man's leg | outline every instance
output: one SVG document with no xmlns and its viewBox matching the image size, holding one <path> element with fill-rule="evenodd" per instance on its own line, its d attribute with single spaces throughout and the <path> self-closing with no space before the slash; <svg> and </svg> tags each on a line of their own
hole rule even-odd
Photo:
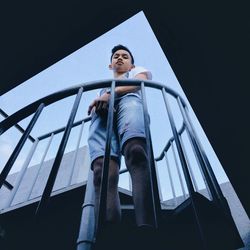
<svg viewBox="0 0 250 250">
<path fill-rule="evenodd" d="M 106 221 L 109 222 L 113 223 L 120 222 L 121 218 L 121 213 L 119 196 L 118 191 L 119 170 L 119 166 L 117 162 L 111 158 L 110 160 L 109 173 L 109 181 L 107 197 L 107 204 Z M 102 175 L 103 157 L 98 157 L 93 163 L 94 178 L 95 196 L 95 204 L 99 204 L 98 203 L 100 196 L 100 191 L 101 181 Z"/>
<path fill-rule="evenodd" d="M 128 169 L 130 173 L 132 181 L 132 185 L 134 204 L 135 208 L 136 220 L 138 226 L 149 225 L 153 225 L 153 208 L 151 191 L 150 186 L 150 181 L 148 165 L 148 160 L 145 139 L 137 138 L 132 138 L 127 141 L 124 146 L 124 152 L 125 162 Z"/>
</svg>

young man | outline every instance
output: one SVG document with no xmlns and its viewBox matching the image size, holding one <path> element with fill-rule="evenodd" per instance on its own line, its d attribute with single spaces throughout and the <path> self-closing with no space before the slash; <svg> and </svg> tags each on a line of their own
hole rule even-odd
<svg viewBox="0 0 250 250">
<path fill-rule="evenodd" d="M 109 181 L 107 203 L 106 222 L 115 223 L 121 221 L 121 214 L 118 190 L 119 168 L 120 166 L 121 152 L 124 156 L 126 165 L 131 176 L 133 197 L 136 217 L 136 222 L 139 227 L 150 227 L 154 224 L 152 220 L 153 216 L 152 200 L 150 188 L 150 184 L 146 146 L 144 122 L 142 101 L 139 87 L 135 86 L 120 86 L 115 88 L 115 106 L 114 123 L 111 144 L 111 156 L 109 170 Z M 99 199 L 102 169 L 104 157 L 105 143 L 106 138 L 107 108 L 110 96 L 108 89 L 102 89 L 99 96 L 90 104 L 88 112 L 92 114 L 92 118 L 88 140 L 90 152 L 92 168 L 94 172 L 94 180 L 96 203 Z M 134 78 L 143 80 L 152 79 L 151 73 L 143 67 L 135 67 L 133 56 L 129 49 L 122 45 L 117 45 L 112 49 L 111 62 L 109 69 L 113 71 L 114 78 L 119 79 Z"/>
</svg>

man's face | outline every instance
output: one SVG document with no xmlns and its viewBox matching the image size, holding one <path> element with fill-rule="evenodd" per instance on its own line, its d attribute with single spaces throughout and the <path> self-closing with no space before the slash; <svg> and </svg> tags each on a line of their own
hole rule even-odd
<svg viewBox="0 0 250 250">
<path fill-rule="evenodd" d="M 112 60 L 110 66 L 109 64 L 109 68 L 113 70 L 118 73 L 124 73 L 131 70 L 134 66 L 131 62 L 131 57 L 129 53 L 125 50 L 117 50 L 112 57 Z"/>
</svg>

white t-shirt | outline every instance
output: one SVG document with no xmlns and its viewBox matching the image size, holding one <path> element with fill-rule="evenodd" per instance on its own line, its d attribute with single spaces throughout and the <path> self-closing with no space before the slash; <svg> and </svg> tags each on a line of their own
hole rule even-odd
<svg viewBox="0 0 250 250">
<path fill-rule="evenodd" d="M 136 66 L 136 67 L 125 73 L 124 74 L 121 78 L 118 79 L 131 79 L 135 78 L 136 75 L 142 73 L 146 73 L 147 75 L 148 80 L 152 80 L 152 73 L 148 70 L 141 66 Z M 140 91 L 135 91 L 137 92 L 131 92 L 124 95 L 122 97 L 129 95 L 133 95 L 140 96 Z M 105 88 L 101 90 L 98 94 L 98 96 L 102 95 L 108 88 Z"/>
<path fill-rule="evenodd" d="M 131 79 L 135 77 L 138 74 L 142 73 L 146 73 L 147 75 L 148 80 L 152 80 L 152 75 L 150 71 L 141 66 L 136 66 L 136 67 L 130 70 L 129 72 L 125 73 L 126 74 L 125 78 Z"/>
</svg>

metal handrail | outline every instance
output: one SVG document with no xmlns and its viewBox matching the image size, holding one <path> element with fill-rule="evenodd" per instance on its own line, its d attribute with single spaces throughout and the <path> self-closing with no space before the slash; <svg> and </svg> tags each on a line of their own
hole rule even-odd
<svg viewBox="0 0 250 250">
<path fill-rule="evenodd" d="M 0 178 L 0 188 L 1 188 L 7 177 L 13 165 L 26 141 L 27 138 L 35 124 L 41 113 L 44 107 L 44 103 L 40 103 L 36 110 L 34 115 L 31 120 L 28 126 L 18 143 L 7 162 L 1 173 Z M 11 118 L 11 116 L 6 119 Z"/>
<path fill-rule="evenodd" d="M 84 92 L 104 87 L 102 88 L 109 87 L 113 79 L 107 79 L 103 80 L 85 83 L 79 84 L 72 87 L 68 88 L 55 92 L 32 103 L 24 107 L 18 111 L 8 117 L 0 123 L 0 135 L 1 135 L 13 126 L 17 126 L 18 122 L 19 122 L 34 113 L 38 108 L 40 104 L 43 104 L 43 107 L 49 106 L 49 105 L 54 103 L 65 98 L 76 94 L 79 88 L 83 88 L 83 92 Z M 163 88 L 170 94 L 175 97 L 179 97 L 182 104 L 186 106 L 184 99 L 175 91 L 168 87 L 160 83 L 148 80 L 144 80 L 144 85 L 148 87 L 159 89 L 161 90 Z M 116 86 L 140 86 L 141 82 L 140 80 L 132 79 L 126 79 L 116 80 Z M 6 170 L 8 171 L 4 170 L 5 173 L 1 173 L 0 178 L 0 189 L 3 184 L 7 186 L 10 189 L 14 187 L 5 180 L 10 170 L 9 166 Z M 56 134 L 62 132 L 66 127 L 56 130 Z M 42 139 L 49 136 L 49 134 L 39 137 L 38 139 Z M 85 119 L 86 121 L 91 119 L 90 117 Z M 79 125 L 77 122 L 75 126 Z M 30 135 L 27 137 L 31 139 Z M 35 139 L 32 137 L 33 141 Z"/>
<path fill-rule="evenodd" d="M 174 137 L 171 137 L 166 144 L 166 145 L 163 149 L 159 156 L 154 159 L 157 161 L 159 161 L 163 159 L 164 157 L 164 152 L 167 151 L 168 151 L 169 147 L 170 149 L 171 143 L 172 142 L 174 141 Z M 183 133 L 185 129 L 185 123 L 182 123 L 182 125 L 178 132 L 179 135 Z"/>
<path fill-rule="evenodd" d="M 113 79 L 104 80 L 79 84 L 72 87 L 61 90 L 40 99 L 28 105 L 5 119 L 4 121 L 0 122 L 0 135 L 10 128 L 12 126 L 16 126 L 17 122 L 27 117 L 33 113 L 42 102 L 44 107 L 49 105 L 60 100 L 75 94 L 80 89 L 78 88 L 83 88 L 83 92 L 89 91 L 98 88 L 105 87 L 109 87 Z M 184 100 L 177 92 L 162 84 L 154 81 L 145 80 L 144 85 L 148 87 L 154 88 L 165 91 L 177 99 L 182 106 L 186 109 L 188 108 Z M 116 78 L 116 86 L 125 86 L 134 85 L 139 86 L 141 83 L 141 81 L 136 79 L 129 79 L 123 80 L 125 79 L 117 80 Z M 64 131 L 65 127 L 64 127 L 37 138 L 40 140 L 50 136 L 51 133 L 55 134 Z M 170 145 L 172 140 L 173 142 L 175 137 L 172 137 L 167 144 L 160 156 L 155 159 L 157 161 L 164 157 L 164 152 Z M 85 122 L 90 120 L 92 118 L 88 117 L 84 119 Z M 77 126 L 80 121 L 79 121 L 75 123 L 74 122 L 73 126 Z M 183 124 L 182 130 L 184 130 L 185 124 Z M 2 184 L 0 179 L 0 188 Z"/>
<path fill-rule="evenodd" d="M 170 149 L 171 143 L 172 142 L 174 141 L 174 137 L 171 137 L 166 144 L 166 145 L 163 149 L 159 156 L 154 158 L 155 161 L 159 161 L 163 159 L 164 157 L 164 152 L 168 151 L 169 147 Z M 178 134 L 182 134 L 185 129 L 185 124 L 183 123 L 181 128 L 178 132 Z M 128 169 L 123 169 L 119 171 L 119 174 L 123 174 L 128 172 Z"/>
<path fill-rule="evenodd" d="M 54 93 L 40 99 L 30 104 L 8 117 L 0 123 L 0 135 L 7 131 L 10 127 L 15 126 L 18 122 L 34 113 L 34 115 L 24 133 L 2 171 L 0 175 L 0 188 L 5 183 L 6 178 L 32 129 L 44 107 L 70 96 L 77 94 L 70 116 L 68 120 L 67 126 L 39 137 L 39 139 L 44 139 L 55 133 L 64 132 L 60 145 L 58 150 L 46 185 L 43 194 L 36 211 L 36 214 L 40 214 L 47 206 L 64 152 L 72 127 L 81 124 L 78 122 L 74 123 L 75 116 L 81 99 L 82 93 L 99 88 L 111 87 L 111 101 L 109 108 L 107 123 L 107 134 L 103 169 L 100 199 L 97 208 L 98 214 L 96 223 L 97 231 L 104 219 L 106 204 L 108 171 L 110 156 L 110 147 L 113 119 L 114 92 L 115 86 L 137 86 L 141 87 L 142 98 L 147 149 L 147 153 L 150 162 L 149 167 L 150 182 L 151 188 L 154 216 L 154 222 L 157 229 L 161 209 L 155 164 L 156 159 L 154 159 L 151 137 L 149 125 L 147 105 L 145 91 L 145 87 L 159 89 L 162 93 L 173 136 L 168 142 L 163 151 L 163 157 L 168 149 L 172 146 L 173 142 L 175 142 L 179 158 L 189 193 L 194 214 L 195 221 L 202 241 L 205 247 L 204 232 L 203 227 L 200 223 L 197 206 L 193 198 L 195 192 L 188 164 L 180 137 L 181 133 L 186 129 L 191 141 L 194 145 L 194 149 L 198 156 L 198 160 L 201 161 L 202 167 L 209 184 L 209 188 L 213 196 L 215 202 L 224 198 L 216 179 L 213 174 L 207 158 L 195 134 L 188 118 L 187 110 L 187 106 L 183 98 L 176 92 L 163 84 L 148 80 L 142 81 L 138 79 L 121 79 L 123 80 L 112 79 L 104 80 L 80 84 Z M 179 105 L 183 119 L 183 125 L 179 132 L 177 131 L 174 119 L 167 98 L 167 93 L 175 97 Z M 157 159 L 159 160 L 163 158 L 161 154 Z M 87 117 L 86 122 L 92 118 Z"/>
<path fill-rule="evenodd" d="M 0 135 L 1 135 L 13 126 L 17 127 L 17 123 L 36 112 L 41 104 L 45 107 L 65 98 L 76 94 L 79 88 L 83 88 L 83 92 L 91 91 L 95 89 L 109 87 L 113 79 L 107 79 L 103 80 L 85 83 L 79 84 L 72 87 L 68 88 L 55 92 L 40 99 L 24 107 L 10 116 L 6 117 L 6 119 L 0 122 Z M 11 168 L 21 149 L 20 147 L 18 151 L 8 159 L 9 160 L 2 171 L 0 175 L 0 189 L 4 185 L 11 189 L 14 187 L 6 181 L 6 178 L 11 169 Z M 160 90 L 163 88 L 170 94 L 175 98 L 179 97 L 180 100 L 184 107 L 186 107 L 186 104 L 184 100 L 177 92 L 166 86 L 160 83 L 154 81 L 144 80 L 144 85 L 148 87 L 155 88 Z M 123 79 L 119 80 L 115 79 L 117 86 L 140 86 L 141 81 L 136 79 Z M 64 131 L 65 127 L 53 131 L 37 138 L 40 140 L 50 136 L 51 133 L 55 134 Z M 27 136 L 23 136 L 23 141 L 19 144 L 24 144 Z M 28 132 L 27 135 L 29 139 L 34 140 Z M 84 121 L 89 121 L 92 117 L 87 117 Z M 73 126 L 77 126 L 79 122 L 74 123 Z M 21 131 L 24 133 L 26 131 Z"/>
<path fill-rule="evenodd" d="M 42 196 L 36 211 L 36 213 L 39 213 L 44 207 L 45 209 L 48 204 L 49 198 L 51 194 L 55 181 L 60 165 L 64 152 L 69 136 L 70 132 L 72 128 L 73 122 L 75 118 L 78 107 L 80 103 L 81 97 L 83 92 L 83 88 L 81 87 L 80 87 L 77 94 L 70 116 L 68 120 L 66 128 L 58 150 L 51 171 L 46 185 Z"/>
<path fill-rule="evenodd" d="M 36 139 L 41 140 L 42 140 L 47 138 L 51 136 L 53 134 L 55 135 L 62 132 L 66 129 L 66 126 L 62 127 L 58 129 L 54 130 L 50 132 L 40 136 Z M 78 120 L 78 121 L 73 123 L 72 128 L 78 126 L 82 124 L 83 121 L 85 123 L 90 121 L 91 119 L 91 117 L 89 116 L 83 119 Z"/>
<path fill-rule="evenodd" d="M 15 126 L 17 130 L 18 130 L 22 133 L 26 132 L 24 131 L 26 130 L 19 125 L 20 124 L 16 124 L 13 126 Z M 5 119 L 9 117 L 9 116 L 5 111 L 0 108 L 0 113 Z M 28 137 L 29 140 L 30 138 L 31 142 L 35 142 L 35 140 L 30 134 Z"/>
<path fill-rule="evenodd" d="M 81 87 L 83 88 L 83 92 L 85 92 L 100 88 L 104 88 L 109 87 L 113 79 L 109 79 L 107 80 L 98 81 L 79 84 L 72 87 L 61 90 L 42 98 L 28 105 L 11 115 L 0 123 L 0 135 L 16 124 L 23 119 L 34 113 L 42 102 L 45 107 L 56 102 L 72 95 L 76 94 Z M 164 88 L 168 93 L 177 98 L 179 96 L 181 101 L 184 106 L 186 106 L 184 99 L 175 91 L 164 85 L 160 83 L 154 82 L 155 81 L 144 80 L 145 86 L 153 88 L 160 89 Z M 133 79 L 126 80 L 122 79 L 120 80 L 116 80 L 116 86 L 140 86 L 141 80 L 131 80 Z"/>
</svg>

